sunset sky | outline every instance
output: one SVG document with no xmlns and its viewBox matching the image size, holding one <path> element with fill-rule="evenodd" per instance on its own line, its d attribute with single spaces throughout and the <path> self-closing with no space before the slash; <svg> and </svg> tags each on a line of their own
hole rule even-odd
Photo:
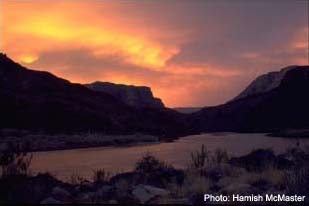
<svg viewBox="0 0 309 206">
<path fill-rule="evenodd" d="M 131 0 L 60 0 L 0 0 L 0 49 L 10 57 L 27 67 L 32 69 L 49 71 L 72 82 L 85 83 L 96 81 L 106 81 L 118 83 L 150 86 L 155 96 L 160 97 L 168 107 L 184 106 L 206 106 L 220 104 L 234 97 L 258 75 L 290 65 L 299 64 L 308 64 L 308 1 L 296 0 L 269 1 L 189 0 L 147 0 L 143 1 Z"/>
</svg>

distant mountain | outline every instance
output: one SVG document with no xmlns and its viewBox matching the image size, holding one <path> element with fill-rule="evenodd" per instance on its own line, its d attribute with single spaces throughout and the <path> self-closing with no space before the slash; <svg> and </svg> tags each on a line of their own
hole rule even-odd
<svg viewBox="0 0 309 206">
<path fill-rule="evenodd" d="M 35 130 L 68 132 L 73 131 L 88 131 L 99 130 L 108 133 L 134 133 L 138 132 L 158 135 L 164 138 L 184 135 L 186 130 L 184 125 L 183 116 L 175 111 L 164 108 L 160 109 L 146 108 L 139 109 L 129 106 L 111 95 L 103 92 L 98 92 L 91 90 L 80 84 L 73 84 L 66 80 L 57 77 L 47 72 L 30 70 L 16 63 L 3 54 L 0 54 L 0 122 L 0 128 L 18 128 Z"/>
<path fill-rule="evenodd" d="M 293 66 L 276 73 L 271 73 L 258 78 L 240 95 L 228 103 L 217 106 L 204 108 L 191 114 L 182 114 L 174 110 L 162 107 L 164 106 L 149 107 L 144 100 L 153 98 L 150 89 L 141 94 L 143 100 L 134 100 L 130 104 L 114 94 L 112 95 L 108 92 L 102 92 L 94 91 L 81 84 L 74 84 L 46 72 L 30 70 L 16 63 L 3 54 L 0 55 L 0 128 L 17 128 L 41 131 L 62 132 L 87 131 L 102 131 L 106 133 L 122 134 L 143 133 L 157 135 L 163 139 L 167 139 L 201 132 L 224 131 L 253 132 L 263 132 L 291 128 L 309 128 L 309 66 Z M 113 88 L 117 86 L 111 84 Z M 146 93 L 146 97 L 142 96 Z"/>
<path fill-rule="evenodd" d="M 262 132 L 278 130 L 285 128 L 304 128 L 309 127 L 309 66 L 293 66 L 293 68 L 287 68 L 278 73 L 274 73 L 257 78 L 252 84 L 237 98 L 225 104 L 212 107 L 207 107 L 191 115 L 189 119 L 190 126 L 194 132 L 225 131 L 252 132 Z M 257 85 L 264 85 L 255 87 L 260 89 L 252 90 L 248 88 L 253 88 Z M 272 81 L 267 79 L 273 79 Z"/>
<path fill-rule="evenodd" d="M 202 109 L 202 107 L 177 107 L 172 109 L 174 109 L 174 110 L 181 113 L 188 114 L 196 112 Z"/>
<path fill-rule="evenodd" d="M 233 99 L 235 100 L 247 97 L 258 94 L 264 93 L 273 89 L 277 88 L 280 84 L 282 80 L 285 75 L 289 70 L 297 68 L 297 66 L 289 66 L 279 70 L 281 71 L 270 72 L 266 74 L 262 75 L 257 78 L 243 91 L 236 97 Z"/>
<path fill-rule="evenodd" d="M 117 84 L 106 82 L 95 82 L 90 84 L 86 84 L 85 86 L 92 90 L 107 93 L 113 96 L 121 101 L 127 105 L 139 108 L 164 108 L 164 104 L 162 102 L 159 98 L 154 98 L 152 92 L 150 88 L 145 86 L 137 86 L 129 85 Z"/>
</svg>

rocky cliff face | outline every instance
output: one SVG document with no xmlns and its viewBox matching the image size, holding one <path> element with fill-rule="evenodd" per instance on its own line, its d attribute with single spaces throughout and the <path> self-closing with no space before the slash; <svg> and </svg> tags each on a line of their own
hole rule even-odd
<svg viewBox="0 0 309 206">
<path fill-rule="evenodd" d="M 139 108 L 164 108 L 164 105 L 160 99 L 158 98 L 153 97 L 152 91 L 149 87 L 141 86 L 137 86 L 127 85 L 117 84 L 106 82 L 95 82 L 90 84 L 86 84 L 85 86 L 92 90 L 107 93 L 111 95 L 120 100 L 127 105 Z"/>
<path fill-rule="evenodd" d="M 297 68 L 297 66 L 289 66 L 279 70 L 281 71 L 272 72 L 262 75 L 258 77 L 243 91 L 236 97 L 232 100 L 235 100 L 240 99 L 259 94 L 267 92 L 278 87 L 280 84 L 282 80 L 285 75 L 289 70 Z"/>
</svg>

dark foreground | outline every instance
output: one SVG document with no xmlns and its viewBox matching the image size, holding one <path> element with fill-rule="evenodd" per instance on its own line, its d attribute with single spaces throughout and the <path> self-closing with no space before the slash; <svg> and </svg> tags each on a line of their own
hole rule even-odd
<svg viewBox="0 0 309 206">
<path fill-rule="evenodd" d="M 190 164 L 183 170 L 176 169 L 148 153 L 137 162 L 134 171 L 112 175 L 103 170 L 94 171 L 92 182 L 74 174 L 70 179 L 70 182 L 61 182 L 48 173 L 32 175 L 28 168 L 31 163 L 31 154 L 19 152 L 20 148 L 2 150 L 1 157 L 0 203 L 44 203 L 48 204 L 67 203 L 91 203 L 112 204 L 116 203 L 137 204 L 143 203 L 162 204 L 193 204 L 204 203 L 204 194 L 221 195 L 231 195 L 236 194 L 248 196 L 255 195 L 272 195 L 308 196 L 309 190 L 309 153 L 298 148 L 289 149 L 282 154 L 275 155 L 272 150 L 262 149 L 256 150 L 245 156 L 234 158 L 229 158 L 226 152 L 219 150 L 210 154 L 203 145 L 200 150 L 192 153 Z M 308 203 L 308 198 L 303 199 Z M 284 202 L 276 202 L 280 205 Z M 304 204 L 306 202 L 295 202 Z"/>
</svg>

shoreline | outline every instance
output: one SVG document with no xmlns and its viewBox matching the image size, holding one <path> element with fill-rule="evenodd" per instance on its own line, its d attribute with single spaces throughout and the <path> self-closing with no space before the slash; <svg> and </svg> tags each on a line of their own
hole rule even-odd
<svg viewBox="0 0 309 206">
<path fill-rule="evenodd" d="M 107 149 L 122 148 L 126 148 L 142 146 L 153 145 L 164 143 L 166 143 L 161 141 L 157 141 L 155 142 L 142 142 L 132 143 L 120 145 L 109 145 L 99 146 L 101 145 L 93 146 L 82 146 L 71 148 L 62 148 L 50 150 L 44 150 L 28 151 L 31 153 L 35 153 L 52 152 L 62 151 L 77 150 L 81 150 L 101 148 Z"/>
<path fill-rule="evenodd" d="M 29 132 L 24 134 L 22 131 L 14 131 L 14 133 L 3 134 L 3 132 L 0 136 L 0 148 L 4 149 L 8 147 L 17 146 L 19 147 L 19 151 L 28 152 L 43 152 L 54 151 L 69 150 L 90 148 L 101 147 L 128 147 L 140 145 L 155 144 L 161 143 L 165 141 L 160 141 L 159 137 L 145 134 L 116 135 L 110 135 L 99 133 L 86 133 L 64 134 L 57 134 L 33 133 Z"/>
<path fill-rule="evenodd" d="M 17 142 L 22 145 L 23 144 L 27 145 L 23 151 L 32 153 L 45 152 L 60 151 L 81 149 L 106 148 L 123 148 L 139 146 L 150 145 L 165 143 L 171 143 L 177 140 L 184 139 L 205 134 L 209 134 L 215 138 L 217 137 L 228 136 L 235 134 L 251 134 L 253 133 L 233 132 L 215 132 L 195 134 L 186 136 L 182 136 L 172 140 L 160 140 L 160 137 L 144 134 L 118 135 L 109 135 L 98 133 L 88 133 L 66 134 L 52 134 L 54 135 L 34 133 L 29 132 L 25 134 L 20 131 L 16 130 L 14 135 L 1 135 L 0 148 L 4 144 Z M 270 138 L 299 139 L 308 139 L 309 130 L 284 130 L 286 131 L 270 132 L 262 132 L 260 133 Z"/>
</svg>

